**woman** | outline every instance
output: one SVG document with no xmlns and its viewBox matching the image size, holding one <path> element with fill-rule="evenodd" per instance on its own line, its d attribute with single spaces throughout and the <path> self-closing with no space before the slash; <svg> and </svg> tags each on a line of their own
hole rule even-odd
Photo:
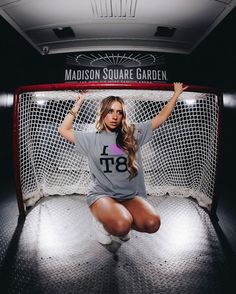
<svg viewBox="0 0 236 294">
<path fill-rule="evenodd" d="M 160 226 L 160 217 L 146 199 L 146 195 L 142 165 L 140 147 L 151 139 L 153 131 L 166 121 L 174 108 L 177 100 L 180 95 L 188 86 L 183 87 L 183 83 L 174 83 L 174 92 L 172 97 L 162 110 L 152 119 L 148 121 L 134 125 L 128 123 L 125 105 L 123 100 L 119 97 L 111 96 L 106 98 L 101 102 L 98 116 L 96 122 L 97 132 L 91 133 L 85 133 L 73 130 L 73 122 L 85 98 L 85 93 L 81 94 L 73 107 L 65 117 L 59 128 L 59 133 L 70 142 L 75 144 L 75 148 L 76 152 L 86 155 L 88 159 L 92 181 L 87 198 L 87 202 L 93 215 L 100 225 L 97 226 L 97 238 L 100 243 L 104 244 L 108 244 L 115 240 L 128 241 L 130 229 L 134 229 L 141 232 L 152 233 L 156 232 Z"/>
</svg>

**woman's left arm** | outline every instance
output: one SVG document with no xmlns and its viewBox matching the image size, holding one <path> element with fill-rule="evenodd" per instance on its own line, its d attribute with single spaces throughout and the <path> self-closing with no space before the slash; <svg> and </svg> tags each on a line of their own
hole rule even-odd
<svg viewBox="0 0 236 294">
<path fill-rule="evenodd" d="M 187 86 L 183 86 L 183 83 L 174 83 L 174 93 L 170 100 L 169 101 L 159 113 L 151 120 L 152 128 L 153 130 L 157 128 L 164 123 L 172 112 L 176 104 L 176 102 L 181 93 L 189 87 Z"/>
</svg>

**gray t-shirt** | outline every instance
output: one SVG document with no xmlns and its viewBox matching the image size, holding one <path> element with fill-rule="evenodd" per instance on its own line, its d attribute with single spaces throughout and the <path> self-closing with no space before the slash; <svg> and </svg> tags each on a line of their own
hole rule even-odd
<svg viewBox="0 0 236 294">
<path fill-rule="evenodd" d="M 87 156 L 92 180 L 87 197 L 87 202 L 89 206 L 98 199 L 107 195 L 120 200 L 130 199 L 137 195 L 145 198 L 147 197 L 145 188 L 144 179 L 140 149 L 141 146 L 151 140 L 152 134 L 151 120 L 141 123 L 135 124 L 135 130 L 134 135 L 137 141 L 137 148 L 138 174 L 129 181 L 129 173 L 127 169 L 127 154 L 120 148 L 116 144 L 116 133 L 104 131 L 100 132 L 88 132 L 74 131 L 75 143 L 75 148 L 76 152 Z"/>
</svg>

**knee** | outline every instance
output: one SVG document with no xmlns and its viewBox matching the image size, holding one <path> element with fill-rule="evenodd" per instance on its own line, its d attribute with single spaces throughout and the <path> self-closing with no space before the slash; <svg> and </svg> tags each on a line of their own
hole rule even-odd
<svg viewBox="0 0 236 294">
<path fill-rule="evenodd" d="M 107 227 L 107 228 L 110 233 L 111 234 L 115 236 L 120 236 L 128 234 L 131 228 L 132 221 L 131 221 L 127 219 L 118 219 L 110 221 L 108 226 Z"/>
<path fill-rule="evenodd" d="M 144 224 L 143 225 L 143 230 L 148 233 L 154 233 L 158 231 L 160 227 L 161 223 L 160 216 L 156 214 L 156 215 L 151 216 L 146 219 Z"/>
</svg>

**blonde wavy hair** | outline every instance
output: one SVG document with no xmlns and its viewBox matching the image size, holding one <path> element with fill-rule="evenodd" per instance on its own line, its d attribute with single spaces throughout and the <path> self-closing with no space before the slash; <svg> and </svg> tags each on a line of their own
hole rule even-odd
<svg viewBox="0 0 236 294">
<path fill-rule="evenodd" d="M 124 150 L 128 157 L 127 165 L 128 171 L 130 174 L 129 179 L 131 179 L 137 175 L 138 169 L 137 159 L 136 156 L 137 144 L 136 140 L 134 136 L 135 126 L 129 123 L 127 118 L 127 114 L 126 107 L 122 98 L 115 96 L 109 96 L 101 101 L 98 112 L 98 115 L 96 121 L 96 127 L 99 132 L 103 131 L 107 129 L 104 120 L 105 116 L 108 114 L 112 104 L 115 100 L 121 104 L 123 114 L 121 124 L 117 127 L 116 132 L 117 133 L 116 142 L 117 145 Z"/>
</svg>

